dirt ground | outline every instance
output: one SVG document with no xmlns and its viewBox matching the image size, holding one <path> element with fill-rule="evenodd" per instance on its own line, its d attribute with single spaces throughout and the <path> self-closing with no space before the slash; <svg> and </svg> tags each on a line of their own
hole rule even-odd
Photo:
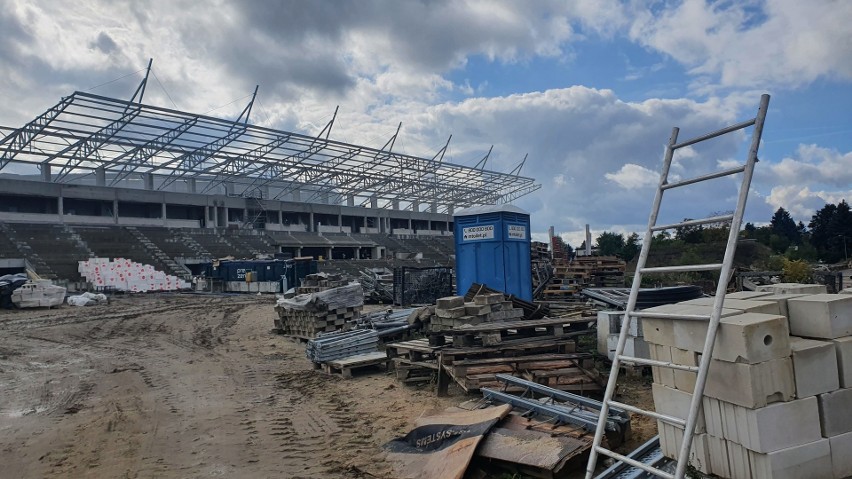
<svg viewBox="0 0 852 479">
<path fill-rule="evenodd" d="M 64 306 L 53 310 L 0 311 L 0 461 L 3 477 L 35 478 L 64 477 L 230 477 L 341 478 L 387 477 L 389 470 L 381 459 L 380 445 L 408 431 L 412 419 L 431 410 L 441 410 L 469 399 L 457 391 L 448 398 L 436 398 L 431 388 L 418 389 L 400 384 L 388 373 L 364 375 L 348 380 L 314 371 L 304 355 L 304 346 L 270 332 L 274 313 L 272 297 L 165 295 L 115 296 L 111 304 L 84 308 Z M 649 431 L 635 425 L 638 443 Z"/>
</svg>

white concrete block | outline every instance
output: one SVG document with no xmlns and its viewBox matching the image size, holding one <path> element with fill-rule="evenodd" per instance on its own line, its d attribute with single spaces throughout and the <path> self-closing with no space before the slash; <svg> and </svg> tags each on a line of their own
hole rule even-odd
<svg viewBox="0 0 852 479">
<path fill-rule="evenodd" d="M 687 321 L 681 320 L 662 319 L 652 318 L 643 318 L 643 328 L 644 338 L 647 342 L 685 349 L 690 349 L 678 346 L 675 340 L 675 325 Z M 660 306 L 643 310 L 643 313 L 690 314 L 709 315 L 712 311 L 712 307 L 693 305 L 686 305 L 679 303 Z M 722 308 L 722 318 L 734 315 L 740 314 L 740 311 Z M 706 335 L 706 322 L 696 321 L 691 321 L 704 325 L 704 330 Z M 702 337 L 700 342 L 701 346 L 698 350 L 703 349 L 703 344 L 704 338 Z"/>
<path fill-rule="evenodd" d="M 650 358 L 649 344 L 645 342 L 642 338 L 628 336 L 623 353 L 624 355 L 641 358 Z M 614 359 L 616 349 L 619 338 L 619 335 L 615 334 L 610 334 L 607 339 L 607 354 L 610 360 Z"/>
<path fill-rule="evenodd" d="M 842 434 L 852 432 L 852 389 L 839 389 L 839 390 L 817 396 L 819 405 L 819 414 L 823 437 L 831 437 Z"/>
<path fill-rule="evenodd" d="M 599 311 L 597 316 L 599 325 L 604 320 L 608 321 L 609 334 L 616 334 L 620 333 L 624 318 L 624 311 Z M 638 337 L 642 337 L 641 318 L 633 318 L 628 332 L 630 336 Z"/>
<path fill-rule="evenodd" d="M 833 340 L 835 347 L 840 384 L 840 387 L 845 388 L 852 388 L 852 336 L 845 336 L 847 337 L 838 338 Z"/>
<path fill-rule="evenodd" d="M 770 295 L 759 298 L 760 301 L 766 302 L 773 301 L 777 303 L 779 307 L 780 314 L 788 318 L 789 318 L 788 300 L 794 298 L 798 298 L 807 295 L 803 294 L 772 294 Z"/>
<path fill-rule="evenodd" d="M 674 459 L 678 457 L 683 438 L 683 430 L 679 428 L 658 420 L 658 433 L 660 437 L 660 445 L 664 456 Z M 689 458 L 689 464 L 702 473 L 707 474 L 715 473 L 710 466 L 710 456 L 707 438 L 707 434 L 695 434 L 692 441 Z"/>
<path fill-rule="evenodd" d="M 705 438 L 708 448 L 709 469 L 716 475 L 723 478 L 732 476 L 729 462 L 729 458 L 725 440 L 706 433 Z"/>
<path fill-rule="evenodd" d="M 757 363 L 790 355 L 789 340 L 789 332 L 786 318 L 782 316 L 756 313 L 745 313 L 721 318 L 713 353 L 715 359 L 733 362 Z M 708 322 L 677 320 L 673 324 L 674 342 L 671 346 L 685 350 L 701 352 L 704 346 Z"/>
<path fill-rule="evenodd" d="M 838 359 L 833 342 L 811 340 L 792 336 L 790 339 L 796 388 L 796 396 L 802 398 L 816 395 L 835 390 L 840 387 L 837 361 Z"/>
<path fill-rule="evenodd" d="M 774 402 L 791 400 L 795 394 L 795 385 L 791 358 L 787 357 L 754 364 L 736 363 L 712 359 L 704 395 L 752 409 L 762 407 Z"/>
<path fill-rule="evenodd" d="M 777 283 L 777 284 L 757 286 L 757 291 L 770 291 L 777 294 L 816 294 L 827 293 L 827 289 L 825 285 L 790 283 Z"/>
<path fill-rule="evenodd" d="M 731 479 L 753 479 L 749 458 L 749 452 L 747 449 L 740 445 L 730 441 L 725 441 L 728 456 Z M 757 479 L 764 479 L 762 478 L 754 478 Z"/>
<path fill-rule="evenodd" d="M 845 478 L 852 477 L 852 432 L 835 436 L 829 439 L 831 451 L 833 473 L 835 478 Z"/>
<path fill-rule="evenodd" d="M 815 441 L 821 439 L 821 430 L 819 426 L 819 411 L 816 396 L 788 402 L 776 403 L 757 409 L 750 409 L 717 400 L 713 398 L 703 397 L 706 430 L 708 434 L 732 441 L 756 452 L 767 453 Z"/>
<path fill-rule="evenodd" d="M 675 388 L 681 390 L 690 392 L 694 391 L 697 377 L 697 373 L 680 370 L 673 370 Z M 693 351 L 684 350 L 677 348 L 672 348 L 672 361 L 677 364 L 692 366 L 698 366 L 699 362 L 699 355 Z"/>
<path fill-rule="evenodd" d="M 852 295 L 826 294 L 817 294 L 788 300 L 789 317 L 791 334 L 798 336 L 832 339 L 852 335 Z"/>
<path fill-rule="evenodd" d="M 723 306 L 724 308 L 740 310 L 741 311 L 748 312 L 780 315 L 780 310 L 776 302 L 763 302 L 759 298 L 751 300 L 741 299 L 732 299 L 726 296 Z M 705 297 L 683 302 L 679 304 L 686 304 L 706 306 L 714 306 L 715 297 Z"/>
<path fill-rule="evenodd" d="M 852 288 L 845 288 L 840 291 L 839 294 L 852 294 Z"/>
<path fill-rule="evenodd" d="M 768 291 L 740 291 L 726 294 L 726 299 L 742 299 L 749 300 L 766 296 L 773 294 L 772 292 Z"/>
<path fill-rule="evenodd" d="M 652 393 L 656 412 L 685 420 L 688 415 L 692 398 L 692 394 L 688 392 L 682 391 L 658 384 L 652 382 Z M 703 413 L 698 416 L 695 433 L 704 433 L 706 429 Z"/>
<path fill-rule="evenodd" d="M 652 374 L 654 382 L 673 388 L 676 388 L 674 377 L 674 370 L 670 368 L 652 366 Z M 672 362 L 672 347 L 649 343 L 649 351 L 651 359 L 661 361 Z"/>
<path fill-rule="evenodd" d="M 753 477 L 763 479 L 792 479 L 815 478 L 832 478 L 832 467 L 830 443 L 828 439 L 821 439 L 813 442 L 765 454 L 749 451 L 749 460 Z"/>
<path fill-rule="evenodd" d="M 599 354 L 604 355 L 608 353 L 607 339 L 610 333 L 610 321 L 609 316 L 602 311 L 599 311 L 597 315 L 597 349 Z"/>
</svg>

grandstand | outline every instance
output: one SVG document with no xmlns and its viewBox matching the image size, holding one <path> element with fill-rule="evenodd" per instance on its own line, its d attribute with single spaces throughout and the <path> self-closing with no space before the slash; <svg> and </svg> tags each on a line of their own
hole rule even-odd
<svg viewBox="0 0 852 479">
<path fill-rule="evenodd" d="M 334 117 L 317 137 L 252 125 L 249 120 L 255 95 L 235 121 L 142 104 L 151 64 L 130 101 L 76 91 L 20 128 L 0 128 L 0 258 L 23 258 L 44 277 L 78 281 L 77 261 L 92 257 L 121 257 L 153 265 L 169 274 L 190 277 L 186 264 L 226 257 L 247 258 L 278 253 L 329 259 L 327 266 L 346 268 L 391 264 L 391 260 L 423 265 L 446 265 L 453 250 L 453 213 L 457 208 L 508 202 L 540 188 L 531 178 L 520 176 L 520 166 L 508 174 L 479 167 L 470 168 L 442 161 L 449 142 L 432 157 L 409 156 L 392 150 L 400 129 L 380 149 L 331 140 Z"/>
</svg>

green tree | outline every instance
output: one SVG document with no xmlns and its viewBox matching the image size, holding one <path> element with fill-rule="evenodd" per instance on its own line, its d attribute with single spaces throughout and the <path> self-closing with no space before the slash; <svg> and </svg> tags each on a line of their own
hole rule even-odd
<svg viewBox="0 0 852 479">
<path fill-rule="evenodd" d="M 828 203 L 814 214 L 808 226 L 810 230 L 810 242 L 816 249 L 820 259 L 829 262 L 836 262 L 845 258 L 852 244 L 852 212 L 844 199 L 836 205 Z"/>
<path fill-rule="evenodd" d="M 612 256 L 620 254 L 625 245 L 625 239 L 623 235 L 610 232 L 603 232 L 596 240 L 596 246 L 599 255 Z"/>
<path fill-rule="evenodd" d="M 693 244 L 702 242 L 703 238 L 703 225 L 692 225 L 690 226 L 681 226 L 676 228 L 675 239 L 680 240 L 686 243 L 693 243 Z M 692 220 L 692 218 L 683 218 L 684 222 Z"/>
<path fill-rule="evenodd" d="M 790 244 L 798 244 L 801 239 L 801 235 L 795 222 L 787 211 L 783 207 L 779 207 L 773 215 L 770 222 L 770 227 L 772 234 L 779 236 L 781 238 L 786 239 L 786 244 L 781 251 L 785 250 Z"/>
<path fill-rule="evenodd" d="M 620 255 L 624 261 L 629 262 L 638 255 L 641 249 L 641 245 L 639 243 L 639 235 L 634 232 L 628 236 L 623 247 L 622 247 Z"/>
</svg>

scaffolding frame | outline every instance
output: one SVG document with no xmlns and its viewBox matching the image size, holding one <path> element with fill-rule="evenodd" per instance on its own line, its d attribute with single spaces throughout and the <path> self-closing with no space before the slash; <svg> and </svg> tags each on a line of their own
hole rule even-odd
<svg viewBox="0 0 852 479">
<path fill-rule="evenodd" d="M 487 170 L 485 166 L 491 151 L 473 168 L 443 161 L 450 140 L 430 159 L 392 151 L 402 125 L 380 149 L 333 140 L 329 138 L 338 111 L 318 135 L 314 136 L 252 125 L 249 118 L 257 93 L 257 87 L 248 104 L 235 121 L 142 104 L 151 63 L 145 77 L 129 101 L 78 91 L 66 97 L 25 125 L 10 132 L 6 127 L 0 145 L 0 173 L 11 164 L 36 165 L 43 180 L 55 183 L 86 183 L 93 174 L 103 186 L 123 186 L 133 179 L 142 178 L 141 188 L 174 191 L 178 182 L 193 183 L 186 191 L 195 192 L 196 183 L 200 184 L 199 193 L 223 192 L 229 195 L 383 208 L 419 209 L 420 205 L 429 205 L 434 212 L 453 212 L 454 208 L 511 202 L 540 188 L 533 178 L 521 176 L 520 171 L 527 157 L 509 173 Z"/>
</svg>

